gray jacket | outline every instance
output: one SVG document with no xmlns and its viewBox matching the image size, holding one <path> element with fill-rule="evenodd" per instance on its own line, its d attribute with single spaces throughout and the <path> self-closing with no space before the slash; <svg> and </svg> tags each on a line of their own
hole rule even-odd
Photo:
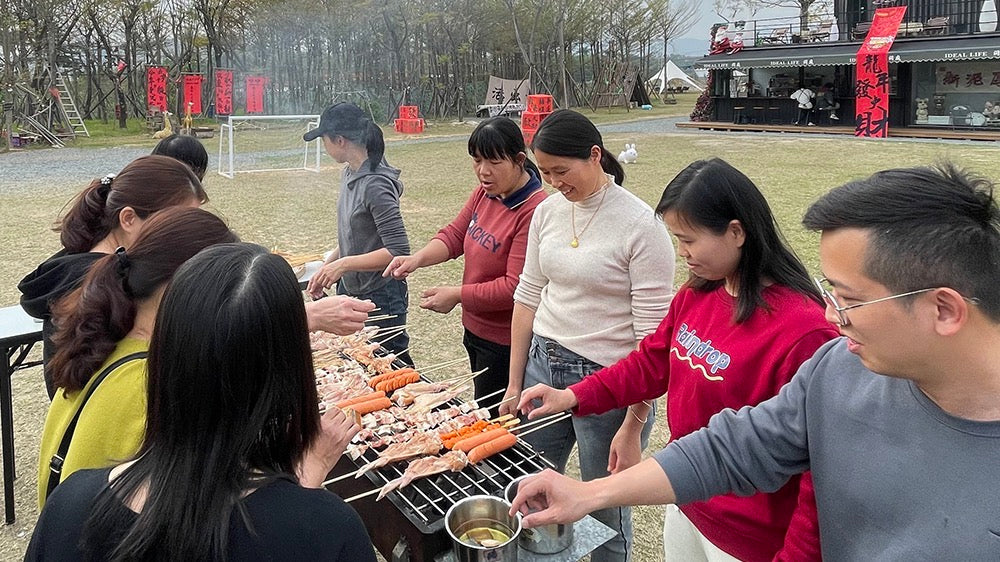
<svg viewBox="0 0 1000 562">
<path fill-rule="evenodd" d="M 356 172 L 352 172 L 349 166 L 345 166 L 341 180 L 341 189 L 337 205 L 338 217 L 338 242 L 341 257 L 365 254 L 383 248 L 387 249 L 393 256 L 410 254 L 410 247 L 400 211 L 399 200 L 404 187 L 399 180 L 400 171 L 390 166 L 384 161 L 371 172 L 367 159 Z M 383 278 L 380 271 L 348 272 L 342 277 L 343 287 L 348 295 L 362 296 L 394 280 L 390 278 Z"/>
<path fill-rule="evenodd" d="M 866 369 L 857 356 L 848 351 L 843 337 L 822 346 L 777 396 L 753 408 L 726 410 L 714 416 L 707 427 L 674 442 L 655 456 L 673 484 L 679 503 L 697 501 L 730 491 L 743 495 L 778 489 L 792 474 L 812 470 L 824 561 L 933 560 L 1000 560 L 1000 422 L 975 422 L 948 415 L 910 381 L 876 374 Z M 955 369 L 961 369 L 961 358 L 955 357 Z"/>
</svg>

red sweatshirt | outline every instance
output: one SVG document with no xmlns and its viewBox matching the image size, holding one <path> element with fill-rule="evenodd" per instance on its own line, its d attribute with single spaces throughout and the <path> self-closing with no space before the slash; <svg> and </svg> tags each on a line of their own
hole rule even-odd
<svg viewBox="0 0 1000 562">
<path fill-rule="evenodd" d="M 675 295 L 668 314 L 655 332 L 642 341 L 638 349 L 611 367 L 596 372 L 571 388 L 579 402 L 577 415 L 598 413 L 655 398 L 667 393 L 667 420 L 671 438 L 675 440 L 707 425 L 709 418 L 723 409 L 753 406 L 774 396 L 799 368 L 822 344 L 838 336 L 837 330 L 825 320 L 822 306 L 787 287 L 774 285 L 764 290 L 764 298 L 771 310 L 758 310 L 747 320 L 737 325 L 732 321 L 736 300 L 721 287 L 707 293 L 685 287 Z M 745 561 L 768 561 L 773 559 L 804 560 L 820 559 L 819 538 L 811 479 L 807 476 L 800 481 L 796 478 L 774 493 L 740 497 L 730 494 L 680 507 L 707 539 L 726 552 Z"/>
<path fill-rule="evenodd" d="M 435 237 L 448 247 L 450 260 L 465 255 L 461 300 L 463 325 L 476 336 L 503 345 L 510 345 L 511 320 L 514 302 L 513 297 L 524 263 L 529 227 L 535 208 L 546 196 L 536 175 L 530 171 L 532 178 L 526 185 L 503 200 L 488 197 L 482 188 L 476 188 L 456 218 L 448 225 L 441 229 Z"/>
</svg>

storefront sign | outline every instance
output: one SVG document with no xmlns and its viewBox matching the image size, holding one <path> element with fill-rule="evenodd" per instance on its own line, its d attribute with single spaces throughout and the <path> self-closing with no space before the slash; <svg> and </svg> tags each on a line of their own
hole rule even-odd
<svg viewBox="0 0 1000 562">
<path fill-rule="evenodd" d="M 892 45 L 906 10 L 905 5 L 900 7 L 880 8 L 876 10 L 870 30 L 857 54 L 855 96 L 856 94 L 856 125 L 855 136 L 861 137 L 884 138 L 888 136 L 890 80 L 888 68 L 889 61 L 888 52 Z"/>
<path fill-rule="evenodd" d="M 994 93 L 1000 96 L 1000 60 L 990 60 L 975 62 L 947 62 L 935 64 L 935 79 L 937 92 L 975 93 Z"/>
</svg>

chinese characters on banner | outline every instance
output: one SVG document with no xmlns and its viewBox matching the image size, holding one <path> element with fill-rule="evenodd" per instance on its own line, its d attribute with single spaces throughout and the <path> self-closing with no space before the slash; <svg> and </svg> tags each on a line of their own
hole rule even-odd
<svg viewBox="0 0 1000 562">
<path fill-rule="evenodd" d="M 992 93 L 1000 95 L 1000 60 L 984 60 L 968 62 L 949 62 L 935 64 L 936 91 L 946 93 Z"/>
<path fill-rule="evenodd" d="M 246 85 L 246 110 L 248 114 L 258 114 L 263 113 L 263 99 L 264 87 L 268 79 L 264 76 L 247 76 L 245 81 Z"/>
<path fill-rule="evenodd" d="M 485 105 L 524 104 L 530 91 L 530 81 L 516 79 L 508 80 L 493 76 L 490 76 L 486 95 Z"/>
<path fill-rule="evenodd" d="M 888 52 L 892 45 L 906 9 L 905 5 L 900 7 L 880 8 L 876 10 L 868 33 L 857 54 L 857 63 L 855 92 L 856 100 L 856 125 L 855 136 L 862 137 L 884 138 L 888 136 L 890 80 L 888 65 Z"/>
<path fill-rule="evenodd" d="M 215 113 L 218 115 L 232 115 L 233 72 L 229 70 L 217 70 L 215 74 Z"/>
<path fill-rule="evenodd" d="M 183 100 L 185 109 L 190 106 L 192 115 L 198 114 L 202 113 L 201 84 L 203 80 L 202 76 L 198 74 L 187 74 L 183 76 L 182 86 L 183 88 Z"/>
<path fill-rule="evenodd" d="M 150 66 L 147 70 L 147 108 L 151 109 L 155 107 L 162 111 L 167 111 L 167 68 L 158 66 Z"/>
</svg>

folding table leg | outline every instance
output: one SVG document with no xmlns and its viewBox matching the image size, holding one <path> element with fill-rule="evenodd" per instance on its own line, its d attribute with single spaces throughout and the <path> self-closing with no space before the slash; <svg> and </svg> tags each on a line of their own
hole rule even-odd
<svg viewBox="0 0 1000 562">
<path fill-rule="evenodd" d="M 2 455 L 5 513 L 5 524 L 9 525 L 15 522 L 14 481 L 15 476 L 14 469 L 14 443 L 12 413 L 12 392 L 11 377 L 13 370 L 10 362 L 10 350 L 4 350 L 4 356 L 3 371 L 0 375 L 0 432 L 2 440 Z"/>
</svg>

